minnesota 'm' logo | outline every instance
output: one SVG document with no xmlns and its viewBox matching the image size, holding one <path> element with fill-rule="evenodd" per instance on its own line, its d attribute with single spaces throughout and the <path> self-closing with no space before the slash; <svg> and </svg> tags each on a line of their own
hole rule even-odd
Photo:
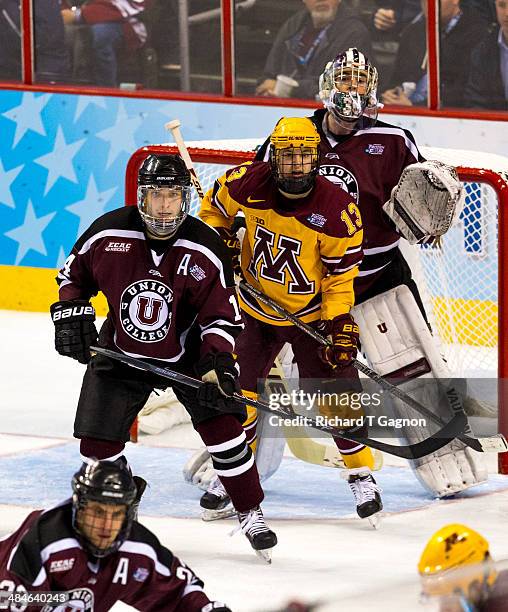
<svg viewBox="0 0 508 612">
<path fill-rule="evenodd" d="M 168 286 L 159 281 L 150 279 L 133 283 L 123 291 L 121 299 L 121 323 L 125 332 L 134 339 L 149 343 L 161 341 L 167 336 L 171 322 L 171 304 L 173 297 L 173 292 Z"/>
<path fill-rule="evenodd" d="M 298 261 L 298 256 L 301 251 L 302 241 L 280 234 L 277 241 L 277 254 L 273 257 L 273 249 L 275 242 L 275 234 L 267 229 L 258 225 L 255 232 L 255 241 L 252 257 L 247 270 L 256 278 L 260 277 L 285 285 L 287 271 L 291 279 L 287 292 L 295 294 L 307 294 L 314 293 L 314 281 L 309 281 Z"/>
<path fill-rule="evenodd" d="M 319 172 L 318 173 L 350 194 L 357 203 L 358 201 L 358 192 L 359 190 L 357 181 L 354 175 L 347 169 L 338 165 L 320 165 Z"/>
</svg>

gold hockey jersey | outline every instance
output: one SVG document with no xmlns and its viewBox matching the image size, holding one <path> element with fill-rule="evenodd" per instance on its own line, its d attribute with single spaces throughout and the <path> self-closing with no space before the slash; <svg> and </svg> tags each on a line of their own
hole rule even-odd
<svg viewBox="0 0 508 612">
<path fill-rule="evenodd" d="M 241 252 L 241 266 L 246 281 L 305 322 L 327 319 L 349 312 L 354 303 L 353 282 L 358 273 L 358 267 L 362 259 L 362 223 L 359 209 L 349 194 L 324 178 L 317 175 L 314 188 L 307 197 L 299 199 L 287 199 L 279 192 L 268 162 L 254 162 L 231 169 L 218 179 L 203 200 L 199 214 L 200 218 L 213 227 L 231 228 L 235 216 L 241 211 L 245 216 L 246 229 Z M 241 308 L 256 319 L 275 325 L 292 325 L 271 309 L 240 289 L 239 294 Z"/>
</svg>

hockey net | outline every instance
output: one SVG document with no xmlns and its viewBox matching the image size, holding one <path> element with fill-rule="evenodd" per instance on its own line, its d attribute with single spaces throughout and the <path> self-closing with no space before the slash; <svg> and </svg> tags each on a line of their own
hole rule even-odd
<svg viewBox="0 0 508 612">
<path fill-rule="evenodd" d="M 437 247 L 412 247 L 405 243 L 402 249 L 411 266 L 435 334 L 439 337 L 443 352 L 454 376 L 475 379 L 505 377 L 503 342 L 498 333 L 498 329 L 504 329 L 502 307 L 506 293 L 504 245 L 508 243 L 503 234 L 508 232 L 503 219 L 508 200 L 508 158 L 497 155 L 467 151 L 421 147 L 422 153 L 427 159 L 437 159 L 456 167 L 466 192 L 465 206 L 458 223 L 447 233 Z M 213 184 L 214 180 L 230 167 L 252 159 L 259 140 L 230 140 L 226 141 L 204 141 L 187 143 L 201 183 L 206 192 Z M 138 150 L 129 161 L 126 182 L 126 202 L 135 205 L 137 168 L 147 154 L 154 152 L 178 153 L 176 147 L 169 145 L 152 145 Z M 191 203 L 191 214 L 196 214 L 200 206 L 196 193 Z M 487 400 L 497 404 L 497 395 Z M 501 431 L 507 432 L 505 426 L 501 424 Z"/>
</svg>

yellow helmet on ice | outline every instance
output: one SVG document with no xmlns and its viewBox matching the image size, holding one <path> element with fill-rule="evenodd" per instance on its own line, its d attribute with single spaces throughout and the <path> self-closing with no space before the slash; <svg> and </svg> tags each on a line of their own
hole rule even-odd
<svg viewBox="0 0 508 612">
<path fill-rule="evenodd" d="M 421 556 L 418 566 L 418 570 L 421 576 L 423 592 L 425 596 L 446 596 L 454 594 L 460 594 L 467 599 L 480 597 L 483 592 L 495 581 L 497 575 L 492 565 L 489 550 L 489 544 L 483 536 L 474 530 L 462 524 L 449 524 L 438 530 L 429 540 Z"/>
<path fill-rule="evenodd" d="M 270 161 L 275 179 L 280 189 L 284 192 L 295 195 L 307 193 L 313 186 L 319 167 L 319 150 L 320 136 L 313 122 L 307 118 L 292 117 L 280 119 L 270 137 Z"/>
</svg>

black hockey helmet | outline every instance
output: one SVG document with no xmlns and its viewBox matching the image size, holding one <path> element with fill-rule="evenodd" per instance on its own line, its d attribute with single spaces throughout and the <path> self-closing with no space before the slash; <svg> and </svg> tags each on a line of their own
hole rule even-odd
<svg viewBox="0 0 508 612">
<path fill-rule="evenodd" d="M 137 204 L 142 218 L 150 233 L 160 238 L 167 238 L 173 235 L 189 213 L 191 190 L 191 179 L 190 174 L 182 158 L 178 155 L 151 154 L 143 162 L 138 171 L 138 185 Z M 154 204 L 151 200 L 155 195 L 168 199 L 180 198 L 181 202 L 177 210 L 168 210 L 163 206 Z"/>
<path fill-rule="evenodd" d="M 136 509 L 135 503 L 137 491 L 136 485 L 129 469 L 125 464 L 109 461 L 96 461 L 90 464 L 84 462 L 79 471 L 75 473 L 72 479 L 73 527 L 79 537 L 84 548 L 96 557 L 103 557 L 117 550 L 121 545 L 130 532 Z M 78 516 L 79 512 L 85 509 L 88 502 L 96 502 L 113 506 L 125 505 L 126 511 L 122 526 L 113 542 L 105 548 L 94 545 L 87 536 Z"/>
</svg>

